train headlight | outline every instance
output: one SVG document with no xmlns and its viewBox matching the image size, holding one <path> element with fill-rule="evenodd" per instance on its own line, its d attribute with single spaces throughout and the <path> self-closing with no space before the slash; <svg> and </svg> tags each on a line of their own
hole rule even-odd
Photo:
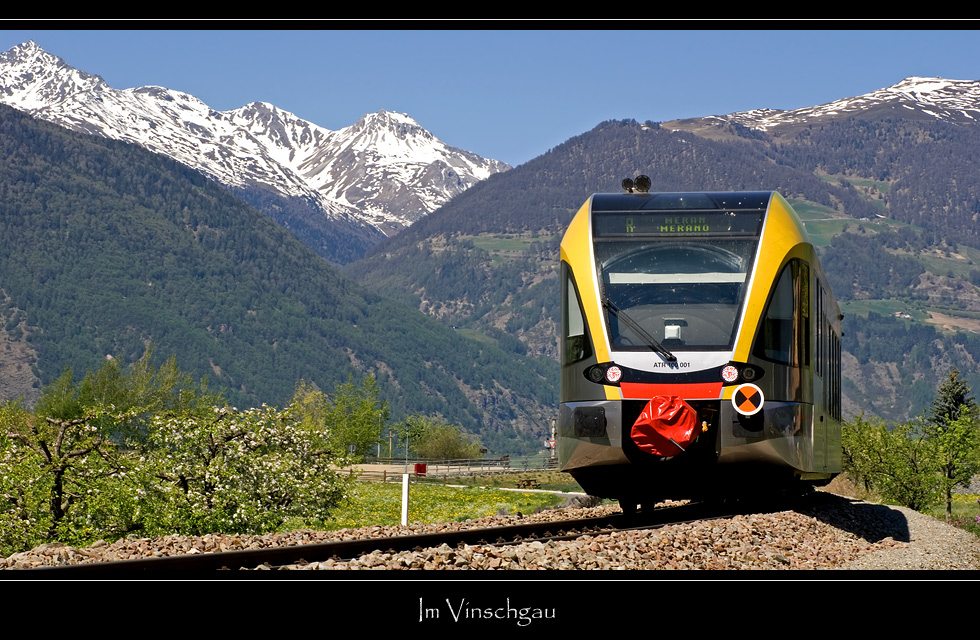
<svg viewBox="0 0 980 640">
<path fill-rule="evenodd" d="M 721 377 L 726 384 L 732 384 L 739 381 L 746 382 L 750 382 L 760 378 L 764 375 L 764 370 L 754 365 L 742 363 L 735 363 L 733 362 L 723 367 L 720 372 Z"/>
<path fill-rule="evenodd" d="M 589 381 L 597 384 L 612 385 L 618 385 L 623 376 L 623 369 L 615 364 L 609 363 L 602 363 L 594 365 L 585 369 L 584 374 Z"/>
</svg>

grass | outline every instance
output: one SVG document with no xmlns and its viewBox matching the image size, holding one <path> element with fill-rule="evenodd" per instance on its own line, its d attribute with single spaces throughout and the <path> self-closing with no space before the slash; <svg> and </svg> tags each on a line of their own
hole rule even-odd
<svg viewBox="0 0 980 640">
<path fill-rule="evenodd" d="M 533 512 L 537 509 L 558 506 L 565 498 L 557 494 L 503 490 L 529 485 L 552 491 L 581 492 L 581 488 L 567 474 L 557 471 L 541 471 L 516 474 L 479 476 L 465 480 L 476 484 L 463 487 L 436 484 L 414 483 L 410 486 L 408 521 L 422 523 L 457 522 L 491 516 L 503 511 L 512 514 Z M 350 504 L 339 510 L 325 528 L 331 530 L 372 526 L 398 526 L 401 520 L 401 483 L 378 483 L 364 482 L 357 484 L 357 494 Z M 980 525 L 977 521 L 979 494 L 955 494 L 952 509 L 952 520 L 950 524 L 980 537 Z M 851 482 L 845 474 L 841 474 L 825 490 L 842 496 L 881 503 L 879 498 Z M 940 503 L 923 513 L 945 521 L 945 505 Z"/>
<path fill-rule="evenodd" d="M 799 199 L 788 199 L 803 222 L 812 243 L 819 248 L 828 246 L 833 236 L 846 232 L 858 232 L 859 227 L 866 233 L 875 233 L 883 229 L 920 229 L 909 224 L 885 218 L 877 218 L 870 220 L 853 218 L 849 216 L 843 216 L 830 207 Z M 848 179 L 854 184 L 887 193 L 887 183 L 879 183 L 867 180 L 863 181 Z M 884 212 L 884 204 L 877 199 L 869 199 Z M 833 182 L 837 180 L 837 176 L 823 176 L 822 179 Z"/>
<path fill-rule="evenodd" d="M 822 219 L 830 219 L 838 216 L 832 208 L 804 200 L 790 198 L 789 201 L 795 212 L 797 213 L 801 220 L 806 221 Z"/>
<path fill-rule="evenodd" d="M 980 538 L 980 524 L 976 519 L 980 513 L 978 502 L 980 495 L 974 494 L 954 494 L 951 506 L 951 519 L 950 524 L 970 532 Z M 945 520 L 945 502 L 923 512 L 940 520 Z"/>
<path fill-rule="evenodd" d="M 483 486 L 497 488 L 514 488 L 531 487 L 544 490 L 581 493 L 583 489 L 569 474 L 559 471 L 532 471 L 523 473 L 487 475 L 464 479 L 464 482 L 477 486 Z"/>
<path fill-rule="evenodd" d="M 928 318 L 928 314 L 920 310 L 913 308 L 908 302 L 895 299 L 870 299 L 868 300 L 854 300 L 841 302 L 842 311 L 846 315 L 859 315 L 865 318 L 871 311 L 883 316 L 890 315 L 895 312 L 909 312 L 916 321 L 924 321 Z"/>
<path fill-rule="evenodd" d="M 551 242 L 555 236 L 543 235 L 538 236 L 507 234 L 485 234 L 487 235 L 467 236 L 460 236 L 461 239 L 470 239 L 476 247 L 492 252 L 505 252 L 509 253 L 526 251 L 533 242 Z"/>
<path fill-rule="evenodd" d="M 495 263 L 503 263 L 524 257 L 532 244 L 536 242 L 550 243 L 556 239 L 554 235 L 510 234 L 483 234 L 474 236 L 464 235 L 459 237 L 460 240 L 468 240 L 472 242 L 474 247 L 490 252 L 491 261 Z"/>
<path fill-rule="evenodd" d="M 413 483 L 410 487 L 408 522 L 434 523 L 439 522 L 457 522 L 495 515 L 504 509 L 507 513 L 531 513 L 540 507 L 556 506 L 565 500 L 557 494 L 510 491 L 487 487 L 457 487 L 432 484 Z M 370 526 L 399 526 L 401 519 L 401 483 L 365 483 L 357 483 L 357 494 L 349 505 L 339 509 L 325 528 L 329 530 Z"/>
</svg>

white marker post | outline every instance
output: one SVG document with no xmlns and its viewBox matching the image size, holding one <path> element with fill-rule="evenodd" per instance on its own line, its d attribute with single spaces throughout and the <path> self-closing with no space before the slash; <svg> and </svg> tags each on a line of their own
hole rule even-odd
<svg viewBox="0 0 980 640">
<path fill-rule="evenodd" d="M 404 472 L 403 476 L 402 499 L 401 522 L 402 526 L 407 526 L 408 514 L 409 492 L 409 474 Z"/>
</svg>

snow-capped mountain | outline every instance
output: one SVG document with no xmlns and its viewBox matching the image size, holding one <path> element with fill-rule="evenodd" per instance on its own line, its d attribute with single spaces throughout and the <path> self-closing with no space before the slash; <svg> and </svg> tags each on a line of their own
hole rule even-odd
<svg viewBox="0 0 980 640">
<path fill-rule="evenodd" d="M 71 129 L 135 143 L 195 168 L 232 189 L 269 191 L 288 198 L 298 198 L 335 220 L 360 220 L 388 234 L 412 223 L 479 181 L 510 168 L 506 164 L 445 145 L 407 115 L 382 111 L 362 117 L 358 122 L 337 131 L 325 129 L 267 103 L 256 102 L 231 111 L 216 111 L 192 95 L 154 85 L 117 91 L 97 76 L 78 70 L 29 41 L 0 54 L 0 102 Z"/>
<path fill-rule="evenodd" d="M 855 97 L 841 99 L 821 105 L 790 110 L 759 109 L 718 116 L 679 121 L 688 124 L 696 121 L 703 125 L 712 123 L 734 123 L 758 130 L 771 131 L 795 125 L 812 124 L 824 119 L 846 117 L 854 115 L 870 116 L 874 113 L 900 113 L 907 118 L 933 119 L 959 123 L 980 123 L 980 82 L 937 78 L 909 77 L 894 85 Z"/>
</svg>

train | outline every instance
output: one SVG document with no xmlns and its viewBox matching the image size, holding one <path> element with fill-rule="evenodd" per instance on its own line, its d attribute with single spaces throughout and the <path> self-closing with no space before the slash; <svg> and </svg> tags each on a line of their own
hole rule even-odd
<svg viewBox="0 0 980 640">
<path fill-rule="evenodd" d="M 617 500 L 626 514 L 667 499 L 707 499 L 808 491 L 829 481 L 841 471 L 841 312 L 803 223 L 788 201 L 776 191 L 666 193 L 649 192 L 650 178 L 624 179 L 622 192 L 592 194 L 573 217 L 560 243 L 561 319 L 559 349 L 561 376 L 556 442 L 559 465 L 590 495 Z"/>
</svg>

